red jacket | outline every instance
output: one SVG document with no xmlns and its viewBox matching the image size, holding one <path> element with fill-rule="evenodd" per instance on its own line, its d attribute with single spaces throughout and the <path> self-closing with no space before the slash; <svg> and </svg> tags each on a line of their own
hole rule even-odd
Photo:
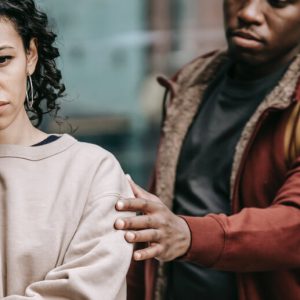
<svg viewBox="0 0 300 300">
<path fill-rule="evenodd" d="M 237 273 L 239 300 L 293 300 L 300 299 L 300 156 L 291 166 L 287 166 L 286 151 L 289 141 L 287 137 L 287 125 L 294 107 L 299 99 L 300 55 L 294 61 L 279 83 L 260 105 L 245 127 L 237 146 L 232 168 L 231 185 L 231 199 L 233 215 L 211 214 L 204 217 L 184 217 L 190 227 L 192 238 L 190 249 L 183 259 L 203 266 Z M 165 204 L 172 208 L 173 194 L 177 163 L 183 139 L 200 105 L 204 91 L 215 75 L 217 70 L 226 58 L 226 53 L 214 53 L 197 59 L 181 70 L 172 81 L 160 79 L 160 81 L 171 93 L 162 130 L 162 138 L 158 153 L 153 190 Z M 164 299 L 163 294 L 166 281 L 164 271 L 164 265 L 154 260 L 150 260 L 143 263 L 133 262 L 128 277 L 128 300 L 141 300 Z"/>
</svg>

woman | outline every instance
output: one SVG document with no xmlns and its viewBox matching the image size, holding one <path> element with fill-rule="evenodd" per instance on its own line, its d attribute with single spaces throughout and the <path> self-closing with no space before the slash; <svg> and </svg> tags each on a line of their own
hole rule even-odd
<svg viewBox="0 0 300 300">
<path fill-rule="evenodd" d="M 0 177 L 0 297 L 7 300 L 82 299 L 98 300 L 126 299 L 126 283 L 125 278 L 132 254 L 132 248 L 124 239 L 122 234 L 113 229 L 113 223 L 118 214 L 113 207 L 119 198 L 132 196 L 128 183 L 118 163 L 111 154 L 97 146 L 78 142 L 69 135 L 48 135 L 33 126 L 30 118 L 39 124 L 44 113 L 43 108 L 48 112 L 59 109 L 56 100 L 63 95 L 64 87 L 61 81 L 61 75 L 55 64 L 55 60 L 59 55 L 58 51 L 53 45 L 56 36 L 47 28 L 47 16 L 37 9 L 33 0 L 1 0 L 0 5 Z"/>
</svg>

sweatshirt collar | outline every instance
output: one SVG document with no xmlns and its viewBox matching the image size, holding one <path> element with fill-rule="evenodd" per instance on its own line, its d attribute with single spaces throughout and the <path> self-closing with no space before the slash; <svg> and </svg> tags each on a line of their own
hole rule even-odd
<svg viewBox="0 0 300 300">
<path fill-rule="evenodd" d="M 0 158 L 17 158 L 35 161 L 42 160 L 47 158 L 58 154 L 65 151 L 79 141 L 67 134 L 63 134 L 59 139 L 48 144 L 43 145 L 35 147 L 30 146 L 16 145 L 12 145 L 0 144 Z"/>
</svg>

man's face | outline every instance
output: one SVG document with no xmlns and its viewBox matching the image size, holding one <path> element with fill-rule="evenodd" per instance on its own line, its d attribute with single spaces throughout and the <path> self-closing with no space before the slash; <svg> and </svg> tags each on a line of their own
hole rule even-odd
<svg viewBox="0 0 300 300">
<path fill-rule="evenodd" d="M 300 37 L 300 0 L 224 0 L 224 13 L 226 36 L 231 57 L 239 64 L 258 67 L 263 66 L 269 68 L 288 62 L 299 51 Z"/>
</svg>

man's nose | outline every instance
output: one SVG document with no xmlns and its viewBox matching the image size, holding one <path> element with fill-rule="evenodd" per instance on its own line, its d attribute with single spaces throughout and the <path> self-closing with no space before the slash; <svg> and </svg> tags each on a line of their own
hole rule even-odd
<svg viewBox="0 0 300 300">
<path fill-rule="evenodd" d="M 238 12 L 238 19 L 239 19 L 241 23 L 252 25 L 260 25 L 264 22 L 263 4 L 261 0 L 248 0 L 244 1 L 242 0 L 240 4 L 240 8 Z"/>
</svg>

